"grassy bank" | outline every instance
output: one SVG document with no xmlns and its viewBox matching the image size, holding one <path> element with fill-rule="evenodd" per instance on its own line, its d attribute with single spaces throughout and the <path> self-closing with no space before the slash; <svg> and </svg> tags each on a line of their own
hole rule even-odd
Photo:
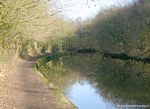
<svg viewBox="0 0 150 109">
<path fill-rule="evenodd" d="M 37 73 L 42 77 L 45 82 L 49 87 L 49 88 L 54 90 L 57 97 L 59 97 L 62 101 L 67 103 L 74 107 L 74 109 L 77 109 L 77 107 L 66 97 L 60 89 L 60 87 L 55 85 L 55 84 L 51 82 L 52 81 L 48 79 L 47 75 L 46 71 L 47 72 L 45 68 L 44 68 L 48 62 L 52 62 L 63 56 L 63 57 L 66 56 L 74 55 L 76 53 L 70 52 L 56 52 L 58 53 L 54 53 L 48 54 L 44 56 L 37 60 L 35 64 L 34 63 L 34 68 Z M 55 68 L 61 72 L 63 72 L 63 69 Z M 51 69 L 50 72 L 53 72 Z M 54 65 L 53 68 L 55 69 Z"/>
<path fill-rule="evenodd" d="M 58 52 L 56 53 L 52 53 L 45 56 L 39 59 L 38 60 L 35 65 L 35 66 L 38 71 L 38 67 L 39 68 L 48 62 L 54 60 L 58 59 L 58 58 L 63 56 L 67 56 L 70 55 L 68 56 L 76 54 L 75 52 Z"/>
</svg>

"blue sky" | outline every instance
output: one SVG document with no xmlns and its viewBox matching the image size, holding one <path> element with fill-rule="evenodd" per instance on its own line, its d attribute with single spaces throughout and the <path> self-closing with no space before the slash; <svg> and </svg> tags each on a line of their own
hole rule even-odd
<svg viewBox="0 0 150 109">
<path fill-rule="evenodd" d="M 64 12 L 60 13 L 66 18 L 74 20 L 80 17 L 81 18 L 84 20 L 86 20 L 86 19 L 94 17 L 98 12 L 104 9 L 106 9 L 110 7 L 119 6 L 123 6 L 127 4 L 132 3 L 133 0 L 93 0 L 95 1 L 88 0 L 88 3 L 87 0 L 51 0 L 56 3 L 56 7 L 62 10 Z"/>
</svg>

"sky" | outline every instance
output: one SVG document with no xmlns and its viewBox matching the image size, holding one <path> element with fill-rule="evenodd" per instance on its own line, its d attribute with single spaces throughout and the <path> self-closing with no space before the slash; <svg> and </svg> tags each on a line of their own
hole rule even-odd
<svg viewBox="0 0 150 109">
<path fill-rule="evenodd" d="M 66 18 L 68 19 L 75 20 L 78 18 L 82 18 L 80 19 L 84 20 L 94 17 L 98 12 L 108 8 L 111 7 L 117 6 L 121 7 L 119 6 L 124 6 L 128 4 L 133 2 L 133 0 L 52 0 L 55 4 L 56 8 L 58 8 L 63 11 L 60 13 Z"/>
</svg>

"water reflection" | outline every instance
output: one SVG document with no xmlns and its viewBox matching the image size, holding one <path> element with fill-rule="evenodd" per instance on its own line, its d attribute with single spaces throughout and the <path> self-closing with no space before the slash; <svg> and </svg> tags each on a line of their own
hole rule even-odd
<svg viewBox="0 0 150 109">
<path fill-rule="evenodd" d="M 41 71 L 49 81 L 53 83 L 57 86 L 62 89 L 62 90 L 75 105 L 81 109 L 117 109 L 117 105 L 119 104 L 126 105 L 124 104 L 135 105 L 150 105 L 150 64 L 138 63 L 129 61 L 125 61 L 103 58 L 101 55 L 97 54 L 91 54 L 89 55 L 81 55 L 65 56 L 49 62 L 40 68 Z"/>
</svg>

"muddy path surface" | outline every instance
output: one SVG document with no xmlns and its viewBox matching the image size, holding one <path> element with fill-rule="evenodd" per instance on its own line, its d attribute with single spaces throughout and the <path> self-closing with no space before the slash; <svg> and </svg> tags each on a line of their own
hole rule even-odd
<svg viewBox="0 0 150 109">
<path fill-rule="evenodd" d="M 33 68 L 35 61 L 36 63 L 37 58 L 36 58 L 28 60 L 18 59 L 14 62 L 13 62 L 12 66 L 8 66 L 11 68 L 11 71 L 8 71 L 2 79 L 0 76 L 0 109 L 74 109 L 74 106 L 63 96 L 62 95 L 58 90 L 53 88 L 49 88 L 47 84 L 44 82 L 43 78 L 38 75 L 38 73 L 35 73 L 35 72 Z"/>
</svg>

